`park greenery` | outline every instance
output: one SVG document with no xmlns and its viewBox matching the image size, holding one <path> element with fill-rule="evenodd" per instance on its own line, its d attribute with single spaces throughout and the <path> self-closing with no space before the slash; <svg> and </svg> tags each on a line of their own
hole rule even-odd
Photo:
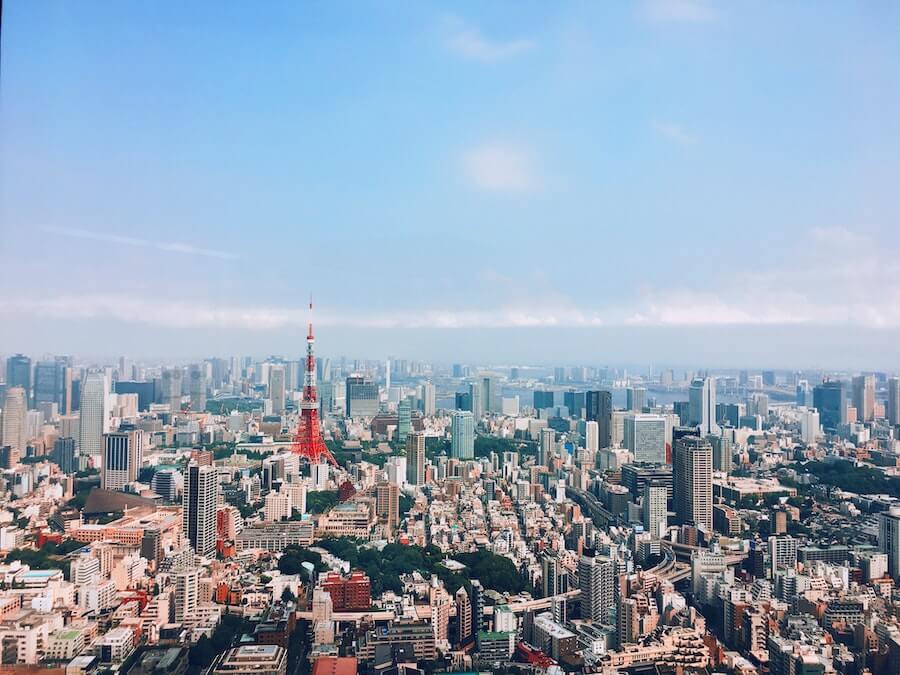
<svg viewBox="0 0 900 675">
<path fill-rule="evenodd" d="M 12 549 L 5 557 L 4 562 L 8 563 L 19 561 L 33 569 L 59 569 L 63 571 L 65 577 L 69 578 L 69 561 L 64 557 L 85 545 L 80 542 L 70 539 L 58 544 L 47 542 L 39 549 L 21 548 Z"/>
<path fill-rule="evenodd" d="M 325 490 L 321 491 L 311 491 L 307 493 L 307 497 L 306 504 L 308 513 L 313 514 L 323 513 L 329 510 L 338 503 L 339 499 L 337 490 Z"/>
<path fill-rule="evenodd" d="M 851 463 L 842 461 L 829 463 L 810 461 L 803 465 L 802 470 L 816 476 L 821 484 L 833 486 L 843 490 L 860 494 L 885 494 L 900 498 L 900 478 L 891 478 L 879 469 L 866 466 L 855 466 Z"/>
<path fill-rule="evenodd" d="M 448 591 L 453 594 L 460 586 L 470 587 L 470 579 L 478 579 L 486 587 L 502 592 L 521 592 L 525 587 L 525 583 L 512 561 L 507 558 L 482 550 L 471 553 L 456 553 L 449 557 L 467 566 L 461 573 L 453 572 L 442 564 L 446 556 L 434 545 L 423 547 L 411 545 L 389 544 L 379 551 L 364 545 L 361 541 L 350 538 L 325 538 L 316 544 L 339 558 L 348 561 L 352 569 L 360 569 L 368 575 L 372 584 L 372 595 L 378 595 L 387 589 L 398 593 L 403 591 L 399 576 L 417 571 L 427 578 L 434 574 L 443 581 Z"/>
</svg>

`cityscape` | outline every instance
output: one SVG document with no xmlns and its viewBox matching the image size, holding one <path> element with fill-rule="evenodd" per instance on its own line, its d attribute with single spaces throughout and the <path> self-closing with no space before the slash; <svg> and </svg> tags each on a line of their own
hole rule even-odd
<svg viewBox="0 0 900 675">
<path fill-rule="evenodd" d="M 900 4 L 697 0 L 535 3 L 358 0 L 230 2 L 5 0 L 0 12 L 0 675 L 900 675 Z"/>
</svg>

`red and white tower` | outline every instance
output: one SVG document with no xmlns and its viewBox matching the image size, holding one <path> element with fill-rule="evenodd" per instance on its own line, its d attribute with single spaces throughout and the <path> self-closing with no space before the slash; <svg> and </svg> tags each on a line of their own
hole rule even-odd
<svg viewBox="0 0 900 675">
<path fill-rule="evenodd" d="M 301 404 L 301 414 L 292 444 L 292 452 L 307 459 L 310 463 L 320 464 L 326 461 L 337 466 L 337 462 L 327 447 L 322 436 L 319 415 L 316 385 L 316 365 L 313 346 L 315 342 L 311 320 L 308 327 L 307 346 L 303 393 Z M 312 310 L 311 300 L 308 308 Z"/>
</svg>

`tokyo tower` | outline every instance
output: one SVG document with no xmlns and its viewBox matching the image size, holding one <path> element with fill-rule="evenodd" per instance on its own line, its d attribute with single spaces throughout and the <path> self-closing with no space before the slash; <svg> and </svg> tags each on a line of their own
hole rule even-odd
<svg viewBox="0 0 900 675">
<path fill-rule="evenodd" d="M 320 464 L 326 461 L 337 467 L 337 462 L 327 447 L 322 436 L 319 416 L 316 385 L 316 365 L 313 346 L 315 342 L 311 320 L 308 327 L 307 346 L 303 393 L 301 404 L 301 414 L 291 448 L 292 452 L 307 459 L 311 464 Z M 311 300 L 308 308 L 312 310 Z"/>
</svg>

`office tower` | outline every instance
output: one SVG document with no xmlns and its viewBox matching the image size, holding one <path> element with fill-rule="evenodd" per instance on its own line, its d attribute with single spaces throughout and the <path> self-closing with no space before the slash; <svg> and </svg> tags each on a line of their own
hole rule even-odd
<svg viewBox="0 0 900 675">
<path fill-rule="evenodd" d="M 373 417 L 379 413 L 379 398 L 378 385 L 368 378 L 361 376 L 355 375 L 346 378 L 345 400 L 346 404 L 346 416 L 354 418 Z"/>
<path fill-rule="evenodd" d="M 64 411 L 65 403 L 66 374 L 67 368 L 65 359 L 57 359 L 53 361 L 45 361 L 37 363 L 34 370 L 34 404 L 37 408 L 43 403 L 56 403 L 60 411 Z"/>
<path fill-rule="evenodd" d="M 642 506 L 644 530 L 650 533 L 653 538 L 661 538 L 667 529 L 668 521 L 667 497 L 669 488 L 666 484 L 649 480 L 644 487 Z"/>
<path fill-rule="evenodd" d="M 397 441 L 405 439 L 411 430 L 411 423 L 412 403 L 409 397 L 405 397 L 399 402 L 397 408 L 398 414 Z"/>
<path fill-rule="evenodd" d="M 645 463 L 662 464 L 666 463 L 666 418 L 660 415 L 640 414 L 630 414 L 625 417 L 624 440 L 625 447 L 633 453 L 635 463 Z"/>
<path fill-rule="evenodd" d="M 460 586 L 455 595 L 457 618 L 457 642 L 462 645 L 471 639 L 473 633 L 472 628 L 472 621 L 471 602 L 464 586 Z"/>
<path fill-rule="evenodd" d="M 853 378 L 852 382 L 853 400 L 853 404 L 857 412 L 857 421 L 864 422 L 872 421 L 874 418 L 875 394 L 875 379 L 873 375 L 861 375 Z"/>
<path fill-rule="evenodd" d="M 895 426 L 900 424 L 900 378 L 893 377 L 888 379 L 887 384 L 888 394 L 885 414 L 887 419 L 890 424 Z"/>
<path fill-rule="evenodd" d="M 484 596 L 485 590 L 478 579 L 471 580 L 470 593 L 473 632 L 477 635 L 478 631 L 481 630 L 484 614 L 485 599 Z"/>
<path fill-rule="evenodd" d="M 214 466 L 201 466 L 192 461 L 187 467 L 183 498 L 183 532 L 187 540 L 198 555 L 205 556 L 210 554 L 215 550 L 216 536 L 216 516 L 218 473 Z"/>
<path fill-rule="evenodd" d="M 587 391 L 585 400 L 586 414 L 587 421 L 595 421 L 598 425 L 598 441 L 600 449 L 611 447 L 612 443 L 612 397 L 611 392 L 604 390 L 598 390 L 594 391 Z"/>
<path fill-rule="evenodd" d="M 170 469 L 163 469 L 155 472 L 151 480 L 151 489 L 165 501 L 171 503 L 176 502 L 183 488 L 183 480 L 181 475 L 175 468 Z"/>
<path fill-rule="evenodd" d="M 481 420 L 485 411 L 483 393 L 483 387 L 481 382 L 475 382 L 468 385 L 468 390 L 469 400 L 471 404 L 471 411 L 476 422 Z"/>
<path fill-rule="evenodd" d="M 182 388 L 182 380 L 183 374 L 181 368 L 168 368 L 163 371 L 161 384 L 162 392 L 162 402 L 169 405 L 171 413 L 176 413 L 181 410 Z"/>
<path fill-rule="evenodd" d="M 548 466 L 555 456 L 556 446 L 556 430 L 545 426 L 540 433 L 540 441 L 538 450 L 537 463 L 542 466 Z"/>
<path fill-rule="evenodd" d="M 844 382 L 836 380 L 824 382 L 813 389 L 813 402 L 820 415 L 821 424 L 828 431 L 836 431 L 838 427 L 847 423 L 847 410 L 848 404 L 847 389 Z"/>
<path fill-rule="evenodd" d="M 576 418 L 580 418 L 584 415 L 585 401 L 585 392 L 570 390 L 563 393 L 563 405 L 569 410 L 569 415 Z"/>
<path fill-rule="evenodd" d="M 424 432 L 410 432 L 407 436 L 406 444 L 407 476 L 407 482 L 417 487 L 425 484 L 425 436 Z"/>
<path fill-rule="evenodd" d="M 26 405 L 30 399 L 31 385 L 31 359 L 21 354 L 17 354 L 8 358 L 6 364 L 6 382 L 7 388 L 19 387 L 25 391 Z"/>
<path fill-rule="evenodd" d="M 641 413 L 646 405 L 646 389 L 638 387 L 636 388 L 626 388 L 626 408 L 630 411 L 638 413 Z"/>
<path fill-rule="evenodd" d="M 162 551 L 161 531 L 154 527 L 145 529 L 141 539 L 140 550 L 140 556 L 144 558 L 149 562 L 158 564 L 162 559 L 163 549 Z"/>
<path fill-rule="evenodd" d="M 94 457 L 94 466 L 98 464 L 103 452 L 103 434 L 106 428 L 106 383 L 104 374 L 97 372 L 87 374 L 82 383 L 80 395 L 79 454 L 83 462 Z"/>
<path fill-rule="evenodd" d="M 138 411 L 148 411 L 150 406 L 156 399 L 156 383 L 153 381 L 146 382 L 132 381 L 119 381 L 114 384 L 114 390 L 116 394 L 137 394 L 138 398 Z"/>
<path fill-rule="evenodd" d="M 680 524 L 692 524 L 708 532 L 712 532 L 712 447 L 708 441 L 695 436 L 685 436 L 677 440 L 674 457 L 673 486 L 673 494 L 676 516 Z"/>
<path fill-rule="evenodd" d="M 472 413 L 468 411 L 454 411 L 451 415 L 451 457 L 463 460 L 474 459 L 474 443 L 475 421 Z"/>
<path fill-rule="evenodd" d="M 471 411 L 471 398 L 468 392 L 456 392 L 454 398 L 455 402 L 454 409 L 456 410 Z"/>
<path fill-rule="evenodd" d="M 15 386 L 7 389 L 4 400 L 0 422 L 2 422 L 2 435 L 0 435 L 0 446 L 8 446 L 21 455 L 25 454 L 27 440 L 26 435 L 27 391 L 22 386 Z"/>
<path fill-rule="evenodd" d="M 881 552 L 887 555 L 888 561 L 888 573 L 896 582 L 900 577 L 900 507 L 893 506 L 886 512 L 878 513 L 879 525 L 878 545 Z"/>
<path fill-rule="evenodd" d="M 271 400 L 273 415 L 281 415 L 285 409 L 286 392 L 285 369 L 282 364 L 271 364 L 269 369 L 268 384 L 269 399 Z"/>
<path fill-rule="evenodd" d="M 143 433 L 140 429 L 130 431 L 105 434 L 104 439 L 105 450 L 101 470 L 101 488 L 111 490 L 121 490 L 129 484 L 136 481 L 142 462 L 142 453 Z"/>
<path fill-rule="evenodd" d="M 732 442 L 730 438 L 726 436 L 708 436 L 707 439 L 710 443 L 712 447 L 712 452 L 713 470 L 721 472 L 730 473 L 733 467 L 733 451 Z"/>
<path fill-rule="evenodd" d="M 500 413 L 501 401 L 501 393 L 499 383 L 496 377 L 492 376 L 483 376 L 481 381 L 482 385 L 482 407 L 485 412 L 496 413 Z"/>
<path fill-rule="evenodd" d="M 435 386 L 432 382 L 428 381 L 423 384 L 422 405 L 422 411 L 425 417 L 430 417 L 435 415 L 436 411 L 436 390 Z"/>
<path fill-rule="evenodd" d="M 764 420 L 768 418 L 769 398 L 767 394 L 756 392 L 751 395 L 747 402 L 747 415 L 758 415 Z"/>
<path fill-rule="evenodd" d="M 816 442 L 819 438 L 821 426 L 819 413 L 814 409 L 805 408 L 800 411 L 801 439 L 804 443 L 811 444 Z"/>
<path fill-rule="evenodd" d="M 395 531 L 400 522 L 399 511 L 399 487 L 397 484 L 384 481 L 376 484 L 376 514 L 380 521 L 385 523 L 391 531 Z"/>
<path fill-rule="evenodd" d="M 568 573 L 562 565 L 560 557 L 556 551 L 548 550 L 541 555 L 542 575 L 542 597 L 550 597 L 568 592 Z"/>
<path fill-rule="evenodd" d="M 774 387 L 776 384 L 776 379 L 774 371 L 768 370 L 763 371 L 761 376 L 762 380 L 762 384 L 767 387 Z"/>
<path fill-rule="evenodd" d="M 552 408 L 554 405 L 554 391 L 547 391 L 535 390 L 533 393 L 533 406 L 535 410 L 542 410 L 548 408 Z"/>
<path fill-rule="evenodd" d="M 190 397 L 190 409 L 195 412 L 203 412 L 206 408 L 206 398 L 207 382 L 205 373 L 201 367 L 193 366 L 190 371 L 189 393 Z"/>
<path fill-rule="evenodd" d="M 194 620 L 199 602 L 200 568 L 194 568 L 180 571 L 174 574 L 175 588 L 175 623 L 182 623 Z"/>
<path fill-rule="evenodd" d="M 671 500 L 673 492 L 673 473 L 671 467 L 664 465 L 653 466 L 645 465 L 627 464 L 621 467 L 621 484 L 627 488 L 635 500 L 644 493 L 645 485 L 650 482 L 657 482 L 667 486 L 667 498 Z"/>
<path fill-rule="evenodd" d="M 53 460 L 60 468 L 63 473 L 71 475 L 78 471 L 78 467 L 76 461 L 76 448 L 75 439 L 70 437 L 59 437 L 54 441 L 53 452 Z"/>
<path fill-rule="evenodd" d="M 585 424 L 585 448 L 590 451 L 597 452 L 599 449 L 599 427 L 597 421 L 587 421 Z"/>
<path fill-rule="evenodd" d="M 690 426 L 699 426 L 699 435 L 704 436 L 721 434 L 716 418 L 716 397 L 715 380 L 708 377 L 694 379 L 690 385 L 689 396 L 689 406 Z"/>
<path fill-rule="evenodd" d="M 774 576 L 775 572 L 780 569 L 788 569 L 793 570 L 797 567 L 798 545 L 798 540 L 790 536 L 776 537 L 772 536 L 767 540 L 771 568 Z"/>
<path fill-rule="evenodd" d="M 579 587 L 580 610 L 582 619 L 608 624 L 615 600 L 614 591 L 616 576 L 613 561 L 607 557 L 599 556 L 594 549 L 586 548 L 578 562 L 577 571 Z"/>
<path fill-rule="evenodd" d="M 804 407 L 809 407 L 813 405 L 812 396 L 812 391 L 808 381 L 804 379 L 800 379 L 796 387 L 796 405 Z"/>
</svg>

